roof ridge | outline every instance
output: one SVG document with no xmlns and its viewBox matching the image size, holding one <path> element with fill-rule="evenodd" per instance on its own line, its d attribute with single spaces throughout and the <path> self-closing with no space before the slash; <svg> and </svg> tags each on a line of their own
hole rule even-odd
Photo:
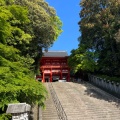
<svg viewBox="0 0 120 120">
<path fill-rule="evenodd" d="M 44 57 L 49 57 L 47 56 L 52 57 L 63 57 L 68 56 L 68 55 L 67 51 L 49 51 L 47 52 L 43 51 L 44 56 L 43 54 Z"/>
<path fill-rule="evenodd" d="M 47 52 L 66 52 L 68 51 L 64 51 L 54 50 L 50 50 Z M 42 51 L 45 52 L 47 51 Z"/>
</svg>

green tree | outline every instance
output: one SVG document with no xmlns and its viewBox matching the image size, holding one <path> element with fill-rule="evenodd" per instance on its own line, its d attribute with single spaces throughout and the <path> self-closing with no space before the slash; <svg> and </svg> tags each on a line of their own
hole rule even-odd
<svg viewBox="0 0 120 120">
<path fill-rule="evenodd" d="M 91 72 L 89 71 L 93 72 L 94 72 L 94 71 L 97 67 L 97 61 L 96 63 L 97 55 L 94 51 L 89 51 L 85 49 L 85 46 L 82 46 L 78 48 L 79 49 L 73 50 L 71 51 L 71 55 L 69 56 L 68 63 L 71 68 L 73 73 L 78 73 L 76 72 L 83 70 L 81 71 L 87 72 Z"/>
<path fill-rule="evenodd" d="M 62 31 L 61 29 L 62 25 L 62 23 L 59 18 L 56 14 L 55 9 L 51 7 L 43 0 L 15 0 L 15 3 L 20 5 L 25 6 L 28 8 L 29 12 L 29 17 L 30 21 L 31 21 L 29 26 L 26 26 L 26 30 L 32 35 L 32 40 L 29 45 L 29 50 L 27 50 L 26 54 L 28 54 L 34 58 L 35 60 L 34 66 L 35 64 L 37 71 L 39 64 L 39 60 L 42 54 L 42 48 L 46 48 L 45 49 L 49 48 L 58 37 Z"/>
<path fill-rule="evenodd" d="M 0 3 L 0 97 L 0 119 L 8 119 L 1 113 L 5 113 L 6 107 L 9 103 L 24 102 L 31 104 L 38 104 L 44 107 L 44 102 L 46 98 L 47 92 L 43 84 L 35 81 L 33 73 L 30 70 L 31 64 L 35 61 L 28 55 L 27 57 L 23 54 L 22 49 L 24 46 L 22 47 L 22 45 L 29 45 L 32 37 L 25 31 L 24 26 L 30 22 L 28 18 L 28 13 L 26 8 L 21 6 L 12 4 L 12 0 L 10 4 L 9 2 L 11 1 L 4 1 L 1 0 Z M 20 45 L 22 48 L 20 50 Z"/>
<path fill-rule="evenodd" d="M 99 70 L 100 71 L 107 74 L 116 75 L 120 75 L 120 73 L 117 71 L 120 71 L 119 67 L 120 63 L 120 56 L 119 58 L 120 53 L 118 47 L 119 49 L 119 45 L 117 41 L 117 40 L 119 41 L 116 36 L 118 36 L 117 34 L 119 33 L 120 25 L 120 18 L 119 14 L 120 8 L 120 4 L 119 0 L 98 0 L 100 1 L 94 0 L 82 0 L 80 4 L 82 8 L 81 12 L 80 13 L 81 20 L 79 23 L 81 34 L 80 40 L 80 44 L 84 44 L 85 45 L 87 50 L 92 49 L 90 50 L 95 50 L 98 54 L 99 55 L 97 60 L 98 64 Z"/>
<path fill-rule="evenodd" d="M 28 103 L 32 105 L 34 104 L 38 104 L 44 107 L 44 102 L 46 98 L 47 91 L 46 91 L 44 86 L 40 83 L 36 82 L 33 78 L 33 74 L 32 73 L 23 63 L 27 61 L 25 58 L 19 55 L 19 51 L 11 46 L 7 46 L 7 45 L 0 44 L 0 97 L 0 111 L 4 111 L 7 105 L 10 103 L 24 102 Z M 28 61 L 30 61 L 29 59 Z"/>
<path fill-rule="evenodd" d="M 35 62 L 36 67 L 38 65 L 38 61 L 41 55 L 42 55 L 41 51 L 42 47 L 46 48 L 52 45 L 55 40 L 57 39 L 58 35 L 62 32 L 61 28 L 62 24 L 59 18 L 56 14 L 54 9 L 51 7 L 45 2 L 41 0 L 0 0 L 0 97 L 0 119 L 5 119 L 7 120 L 7 117 L 1 114 L 5 112 L 6 107 L 9 103 L 24 102 L 31 104 L 38 104 L 44 107 L 44 102 L 46 98 L 47 92 L 43 84 L 35 81 L 33 72 L 31 70 L 32 64 Z"/>
</svg>

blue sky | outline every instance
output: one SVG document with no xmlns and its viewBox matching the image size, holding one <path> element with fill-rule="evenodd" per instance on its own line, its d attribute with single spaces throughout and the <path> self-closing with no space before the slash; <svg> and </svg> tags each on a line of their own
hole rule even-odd
<svg viewBox="0 0 120 120">
<path fill-rule="evenodd" d="M 49 47 L 49 50 L 53 50 L 66 51 L 68 52 L 68 55 L 70 55 L 70 51 L 73 49 L 79 48 L 78 47 L 78 38 L 80 35 L 78 23 L 80 20 L 79 14 L 80 10 L 80 5 L 79 7 L 80 0 L 45 0 L 48 4 L 56 10 L 57 15 L 61 20 L 63 24 L 62 31 L 63 29 L 63 31 L 56 41 L 54 43 L 50 49 Z"/>
</svg>

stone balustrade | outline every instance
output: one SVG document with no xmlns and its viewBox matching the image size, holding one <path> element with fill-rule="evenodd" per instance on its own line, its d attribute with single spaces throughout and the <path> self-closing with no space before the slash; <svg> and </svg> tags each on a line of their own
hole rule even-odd
<svg viewBox="0 0 120 120">
<path fill-rule="evenodd" d="M 102 78 L 92 75 L 89 74 L 88 77 L 90 82 L 91 82 L 96 85 L 105 89 L 113 93 L 117 94 L 117 96 L 120 96 L 120 83 L 118 83 L 108 80 Z"/>
</svg>

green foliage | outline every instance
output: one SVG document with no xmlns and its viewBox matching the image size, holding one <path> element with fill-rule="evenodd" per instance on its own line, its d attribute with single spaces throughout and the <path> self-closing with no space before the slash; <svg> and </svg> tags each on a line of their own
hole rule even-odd
<svg viewBox="0 0 120 120">
<path fill-rule="evenodd" d="M 82 0 L 80 3 L 82 9 L 80 12 L 81 21 L 79 23 L 81 34 L 79 41 L 80 39 L 80 48 L 82 44 L 83 45 L 86 46 L 86 51 L 90 50 L 90 49 L 94 50 L 97 54 L 98 55 L 97 62 L 98 69 L 96 70 L 102 73 L 105 73 L 112 76 L 116 75 L 119 76 L 120 74 L 120 65 L 119 67 L 120 63 L 120 53 L 119 48 L 120 44 L 119 43 L 119 39 L 120 21 L 119 10 L 120 12 L 120 4 L 119 0 L 98 0 L 100 1 L 94 0 Z"/>
<path fill-rule="evenodd" d="M 21 60 L 17 50 L 11 46 L 1 45 L 0 46 L 0 50 L 2 53 L 2 55 L 0 51 L 0 96 L 0 108 L 3 112 L 5 110 L 5 106 L 9 104 L 9 103 L 26 102 L 30 104 L 38 104 L 44 107 L 44 100 L 45 102 L 47 92 L 44 86 L 40 83 L 36 82 L 33 78 L 34 78 L 32 73 L 25 64 L 22 63 L 26 61 L 27 60 L 23 59 Z M 10 50 L 11 48 L 11 52 L 10 54 Z M 16 55 L 17 57 L 17 58 L 15 57 Z"/>
<path fill-rule="evenodd" d="M 11 5 L 13 6 L 9 6 L 9 8 L 10 12 L 14 15 L 14 19 L 12 24 L 14 25 L 17 24 L 22 24 L 20 25 L 27 23 L 28 23 L 31 21 L 29 20 L 27 14 L 28 16 L 28 11 L 25 6 L 24 8 L 18 5 Z M 15 23 L 14 24 L 14 22 L 15 22 Z"/>
<path fill-rule="evenodd" d="M 41 0 L 23 0 L 19 1 L 15 0 L 15 3 L 20 5 L 25 6 L 28 8 L 29 12 L 29 18 L 31 21 L 30 26 L 32 27 L 32 31 L 31 32 L 31 28 L 29 32 L 32 34 L 33 34 L 34 38 L 32 42 L 34 42 L 34 44 L 32 44 L 32 46 L 34 49 L 35 52 L 35 47 L 37 52 L 39 49 L 38 47 L 50 47 L 57 38 L 62 31 L 62 29 L 61 31 L 62 23 L 59 18 L 56 14 L 55 10 L 53 9 L 55 8 L 50 7 L 45 1 Z M 41 46 L 38 46 L 39 45 Z"/>
<path fill-rule="evenodd" d="M 97 76 L 104 79 L 108 81 L 108 80 L 111 81 L 115 82 L 116 83 L 120 83 L 120 78 L 118 77 L 113 77 L 105 75 L 95 75 Z"/>
<path fill-rule="evenodd" d="M 21 49 L 20 48 L 16 46 L 15 45 L 19 45 L 19 44 L 21 45 L 27 43 L 27 44 L 29 43 L 31 39 L 31 35 L 26 33 L 22 27 L 22 26 L 27 24 L 31 21 L 28 18 L 28 13 L 27 9 L 24 8 L 20 6 L 16 5 L 12 5 L 10 6 L 0 6 L 0 40 L 2 43 L 6 43 L 10 45 L 13 45 L 17 48 Z"/>
<path fill-rule="evenodd" d="M 46 98 L 47 92 L 43 84 L 35 81 L 33 72 L 31 70 L 34 60 L 31 55 L 30 57 L 29 51 L 29 47 L 28 47 L 31 43 L 32 39 L 32 35 L 27 31 L 25 26 L 29 24 L 31 22 L 28 18 L 28 12 L 26 8 L 18 5 L 14 5 L 11 1 L 0 1 L 0 97 L 0 119 L 2 119 L 7 120 L 10 116 L 5 114 L 1 114 L 6 112 L 6 107 L 9 103 L 13 103 L 24 102 L 31 104 L 38 104 L 44 107 L 44 102 Z"/>
<path fill-rule="evenodd" d="M 86 51 L 84 47 L 82 45 L 81 47 L 75 50 L 72 50 L 71 53 L 70 58 L 69 56 L 68 63 L 69 65 L 73 71 L 75 73 L 80 70 L 85 71 L 89 71 L 94 72 L 94 70 L 95 70 L 97 65 L 96 60 L 97 56 L 95 52 L 88 50 L 90 51 Z"/>
<path fill-rule="evenodd" d="M 45 86 L 41 83 L 35 81 L 34 78 L 33 68 L 33 64 L 35 61 L 35 64 L 39 67 L 38 63 L 39 59 L 42 56 L 41 51 L 42 47 L 47 47 L 51 46 L 58 36 L 62 31 L 61 29 L 62 23 L 57 15 L 56 16 L 55 10 L 42 0 L 8 0 L 0 0 L 0 97 L 0 119 L 4 119 L 6 120 L 11 116 L 1 113 L 5 113 L 6 109 L 6 107 L 9 103 L 13 103 L 24 102 L 31 104 L 36 104 L 40 105 L 44 108 L 44 102 L 46 98 L 47 92 Z"/>
<path fill-rule="evenodd" d="M 0 116 L 0 120 L 8 120 L 12 119 L 12 116 L 9 114 L 3 114 L 1 115 Z"/>
<path fill-rule="evenodd" d="M 8 23 L 9 19 L 13 16 L 12 15 L 9 10 L 7 10 L 4 6 L 0 6 L 0 40 L 2 43 L 6 43 L 6 37 L 7 39 L 10 35 L 11 37 L 11 27 L 9 21 Z"/>
<path fill-rule="evenodd" d="M 35 73 L 39 68 L 38 69 L 39 64 L 39 60 L 42 55 L 42 48 L 49 48 L 58 37 L 61 33 L 62 32 L 61 27 L 62 27 L 62 23 L 60 19 L 56 14 L 55 9 L 51 7 L 43 0 L 15 0 L 15 4 L 23 6 L 28 8 L 29 14 L 28 14 L 30 21 L 31 21 L 29 25 L 25 26 L 25 30 L 32 35 L 32 40 L 28 46 L 27 44 L 27 49 L 23 51 L 24 54 L 28 54 L 35 60 L 34 64 L 35 68 Z M 25 47 L 26 49 L 26 46 Z"/>
<path fill-rule="evenodd" d="M 69 60 L 69 64 L 74 71 L 74 72 L 78 72 L 79 70 L 92 72 L 96 72 L 109 75 L 110 76 L 120 76 L 120 38 L 120 18 L 119 14 L 120 8 L 120 4 L 119 0 L 98 0 L 100 1 L 94 0 L 82 0 L 80 3 L 81 8 L 80 15 L 81 19 L 79 23 L 78 22 L 80 29 L 81 35 L 78 40 L 80 41 L 78 49 L 74 50 L 71 51 L 71 54 Z"/>
</svg>

